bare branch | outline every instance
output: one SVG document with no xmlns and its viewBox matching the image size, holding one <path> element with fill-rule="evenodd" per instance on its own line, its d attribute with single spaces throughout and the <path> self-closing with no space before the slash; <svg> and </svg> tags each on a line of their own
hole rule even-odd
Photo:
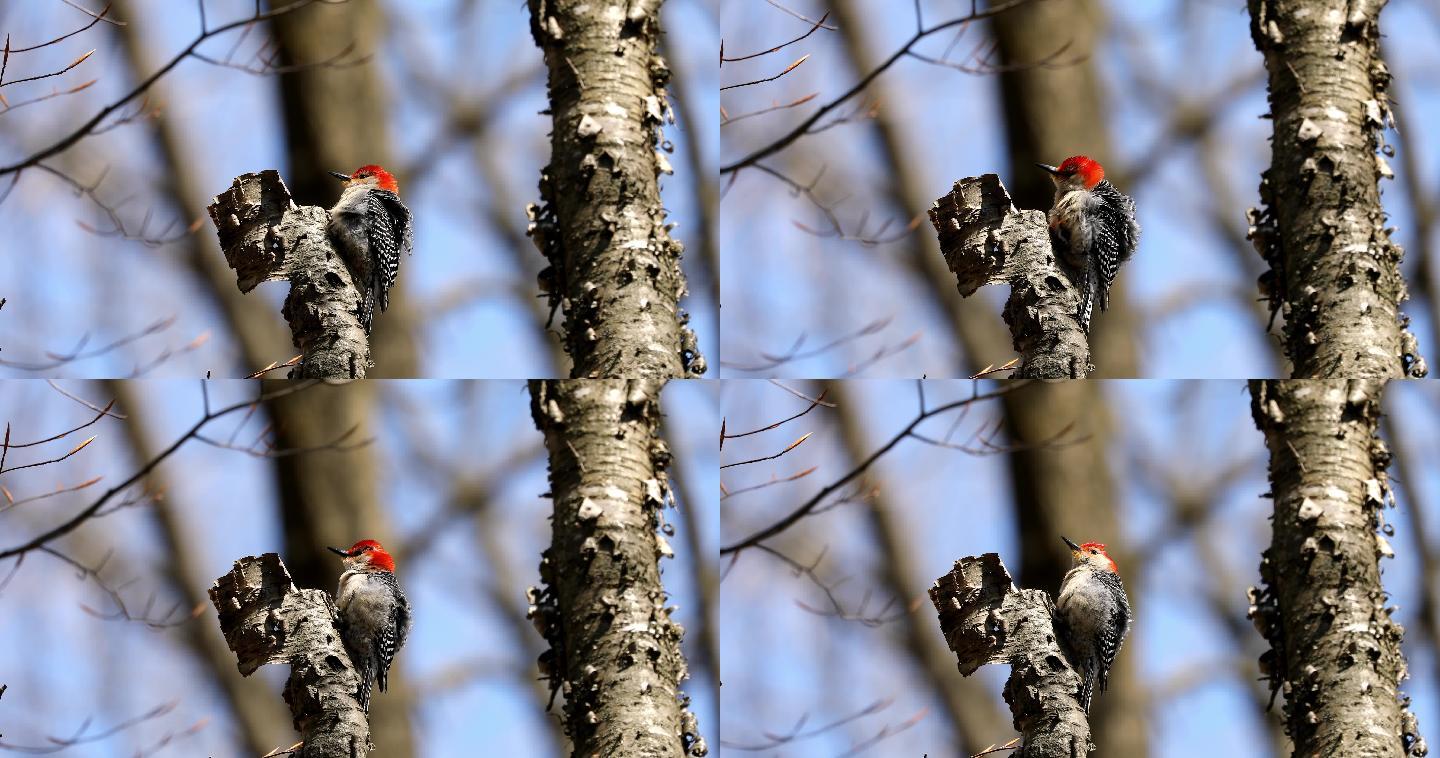
<svg viewBox="0 0 1440 758">
<path fill-rule="evenodd" d="M 1030 0 L 1012 0 L 993 4 L 982 11 L 976 11 L 966 16 L 949 20 L 928 28 L 918 29 L 912 37 L 880 65 L 868 73 L 842 95 L 827 103 L 785 135 L 739 160 L 721 168 L 722 175 L 734 172 L 751 165 L 783 149 L 805 134 L 810 133 L 819 121 L 860 93 L 874 80 L 902 58 L 907 56 L 915 45 L 934 33 L 995 16 L 1025 3 Z"/>
<path fill-rule="evenodd" d="M 208 30 L 204 30 L 183 50 L 149 76 L 145 78 L 118 100 L 108 105 L 79 127 L 49 146 L 11 165 L 0 167 L 0 176 L 20 171 L 66 150 L 96 131 L 107 118 L 141 96 L 160 79 L 189 57 L 206 41 L 220 34 L 281 16 L 312 4 L 315 0 L 298 0 L 287 5 L 261 13 L 257 3 L 256 12 L 251 18 L 233 22 Z M 346 0 L 325 0 L 329 2 L 343 2 Z"/>
</svg>

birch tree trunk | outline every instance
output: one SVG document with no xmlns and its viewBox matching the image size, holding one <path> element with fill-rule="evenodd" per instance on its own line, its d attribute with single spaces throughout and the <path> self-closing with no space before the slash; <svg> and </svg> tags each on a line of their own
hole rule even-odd
<svg viewBox="0 0 1440 758">
<path fill-rule="evenodd" d="M 540 561 L 541 588 L 531 590 L 531 617 L 551 647 L 540 659 L 553 687 L 565 692 L 565 722 L 577 756 L 704 756 L 707 751 L 680 687 L 688 672 L 681 648 L 683 628 L 671 619 L 658 561 L 674 553 L 659 529 L 666 504 L 672 501 L 668 479 L 669 449 L 659 435 L 661 380 L 555 380 L 530 382 L 532 417 L 545 438 L 550 470 L 553 540 Z"/>
<path fill-rule="evenodd" d="M 531 237 L 550 265 L 541 275 L 552 305 L 563 311 L 565 343 L 573 362 L 572 377 L 682 377 L 703 374 L 706 366 L 679 300 L 687 288 L 679 263 L 683 246 L 671 237 L 659 191 L 659 174 L 671 172 L 662 129 L 674 119 L 665 90 L 670 72 L 657 50 L 662 0 L 529 0 L 532 36 L 545 55 L 552 122 L 551 161 L 540 177 L 541 204 L 529 206 Z"/>
<path fill-rule="evenodd" d="M 1378 561 L 1394 552 L 1378 530 L 1391 497 L 1386 471 L 1391 455 L 1377 433 L 1383 382 L 1367 380 L 1343 381 L 1252 381 L 1252 416 L 1270 451 L 1269 469 L 1274 505 L 1272 544 L 1260 560 L 1262 586 L 1251 589 L 1251 617 L 1272 648 L 1260 661 L 1273 689 L 1284 693 L 1284 713 L 1296 756 L 1422 756 L 1426 751 L 1415 720 L 1398 688 L 1408 671 L 1400 647 L 1403 628 L 1391 619 Z"/>
<path fill-rule="evenodd" d="M 1403 251 L 1389 236 L 1377 181 L 1394 175 L 1379 150 L 1384 128 L 1392 122 L 1387 94 L 1391 76 L 1379 53 L 1379 16 L 1386 0 L 1249 0 L 1252 39 L 1266 61 L 1273 132 L 1271 167 L 1261 176 L 1261 208 L 1249 211 L 1252 241 L 1272 270 L 1263 280 L 1272 306 L 1285 314 L 1284 343 L 1296 378 L 1321 378 L 1425 376 L 1426 366 L 1399 306 L 1408 297 L 1399 266 Z"/>
</svg>

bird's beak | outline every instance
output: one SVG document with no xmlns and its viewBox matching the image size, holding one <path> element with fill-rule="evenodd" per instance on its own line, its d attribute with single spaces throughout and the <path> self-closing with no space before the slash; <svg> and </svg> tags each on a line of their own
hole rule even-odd
<svg viewBox="0 0 1440 758">
<path fill-rule="evenodd" d="M 1049 173 L 1053 176 L 1058 176 L 1059 172 L 1056 166 L 1040 163 L 1036 163 L 1035 165 Z"/>
<path fill-rule="evenodd" d="M 343 181 L 350 181 L 351 175 L 340 172 L 331 171 L 326 173 L 328 173 L 332 176 L 342 180 Z"/>
<path fill-rule="evenodd" d="M 327 545 L 327 549 L 332 552 L 343 557 L 349 557 L 349 552 L 344 549 L 333 547 L 328 547 Z"/>
<path fill-rule="evenodd" d="M 1080 552 L 1080 546 L 1068 539 L 1062 536 L 1061 539 L 1065 542 L 1072 552 Z"/>
</svg>

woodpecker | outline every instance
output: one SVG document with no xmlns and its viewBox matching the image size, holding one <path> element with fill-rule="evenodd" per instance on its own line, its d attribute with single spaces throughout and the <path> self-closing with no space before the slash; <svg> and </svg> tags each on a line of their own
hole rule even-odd
<svg viewBox="0 0 1440 758">
<path fill-rule="evenodd" d="M 1109 290 L 1121 266 L 1134 252 L 1140 232 L 1133 200 L 1120 192 L 1106 179 L 1102 165 L 1082 154 L 1065 159 L 1059 166 L 1035 164 L 1050 173 L 1056 188 L 1054 203 L 1048 215 L 1053 247 L 1066 265 L 1079 274 L 1081 302 L 1078 318 L 1082 330 L 1088 334 L 1094 302 L 1098 300 L 1102 312 L 1109 308 Z"/>
<path fill-rule="evenodd" d="M 1089 542 L 1078 545 L 1067 538 L 1061 537 L 1072 552 L 1074 563 L 1063 579 L 1056 605 L 1062 633 L 1082 681 L 1079 699 L 1083 709 L 1088 710 L 1097 682 L 1100 692 L 1104 692 L 1108 683 L 1108 675 L 1129 628 L 1131 613 L 1127 597 L 1115 563 L 1108 555 L 1104 544 Z"/>
<path fill-rule="evenodd" d="M 406 639 L 410 622 L 410 607 L 394 575 L 395 564 L 391 555 L 376 540 L 361 540 L 348 549 L 327 547 L 344 558 L 345 570 L 340 577 L 336 595 L 336 603 L 341 619 L 340 629 L 344 644 L 362 680 L 356 698 L 368 714 L 371 682 L 377 682 L 381 693 L 387 690 L 388 671 L 396 654 Z"/>
<path fill-rule="evenodd" d="M 395 281 L 402 253 L 412 253 L 413 235 L 410 212 L 398 197 L 398 184 L 391 174 L 378 165 L 364 165 L 351 174 L 329 172 L 334 176 L 347 182 L 339 200 L 330 211 L 329 236 L 349 268 L 362 295 L 359 317 L 366 334 L 370 334 L 376 303 L 382 312 L 388 308 L 388 293 Z"/>
</svg>

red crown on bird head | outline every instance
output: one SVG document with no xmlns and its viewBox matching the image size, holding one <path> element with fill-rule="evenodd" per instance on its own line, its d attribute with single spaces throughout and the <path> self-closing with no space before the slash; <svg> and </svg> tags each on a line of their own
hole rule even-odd
<svg viewBox="0 0 1440 758">
<path fill-rule="evenodd" d="M 1105 544 L 1096 542 L 1087 542 L 1080 545 L 1081 552 L 1089 552 L 1093 550 L 1098 550 L 1099 554 L 1103 556 L 1109 561 L 1110 569 L 1113 572 L 1118 573 L 1118 568 L 1113 559 L 1108 554 Z"/>
<path fill-rule="evenodd" d="M 365 539 L 355 543 L 346 553 L 348 559 L 361 559 L 373 567 L 387 571 L 393 572 L 395 568 L 394 558 L 383 547 L 380 542 L 372 539 Z"/>
<path fill-rule="evenodd" d="M 1078 175 L 1082 177 L 1087 189 L 1093 189 L 1095 185 L 1104 179 L 1105 175 L 1103 166 L 1098 162 L 1084 155 L 1077 155 L 1065 159 L 1057 168 L 1057 172 L 1064 175 Z"/>
<path fill-rule="evenodd" d="M 378 188 L 398 194 L 398 184 L 392 174 L 379 165 L 370 164 L 360 167 L 351 176 L 351 180 L 359 180 L 375 176 Z"/>
</svg>

